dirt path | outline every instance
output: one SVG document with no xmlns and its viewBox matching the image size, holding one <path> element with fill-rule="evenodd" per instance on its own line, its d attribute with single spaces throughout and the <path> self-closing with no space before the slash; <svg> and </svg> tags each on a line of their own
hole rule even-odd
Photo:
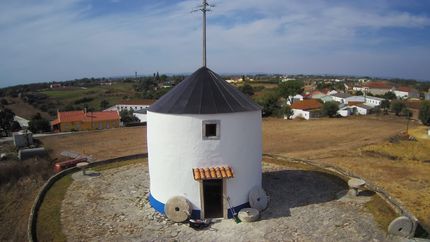
<svg viewBox="0 0 430 242">
<path fill-rule="evenodd" d="M 69 241 L 146 241 L 163 240 L 192 241 L 298 241 L 370 241 L 386 241 L 385 233 L 377 227 L 371 214 L 367 213 L 363 207 L 368 198 L 350 199 L 346 197 L 336 200 L 336 194 L 346 188 L 345 184 L 337 178 L 322 173 L 285 168 L 272 165 L 264 168 L 265 172 L 263 178 L 264 187 L 272 199 L 269 208 L 263 213 L 260 221 L 253 223 L 243 223 L 237 224 L 232 220 L 218 220 L 208 229 L 201 231 L 195 231 L 186 224 L 172 224 L 154 212 L 147 201 L 149 181 L 146 163 L 102 171 L 99 176 L 84 176 L 80 173 L 76 173 L 72 176 L 75 180 L 69 188 L 62 206 L 62 217 L 63 230 Z"/>
</svg>

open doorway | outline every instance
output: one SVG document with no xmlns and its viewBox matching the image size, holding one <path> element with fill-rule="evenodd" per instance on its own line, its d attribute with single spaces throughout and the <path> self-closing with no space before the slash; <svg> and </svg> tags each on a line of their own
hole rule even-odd
<svg viewBox="0 0 430 242">
<path fill-rule="evenodd" d="M 211 180 L 204 180 L 203 183 L 203 187 L 204 217 L 207 218 L 218 218 L 223 217 L 223 180 L 221 179 L 215 179 Z"/>
</svg>

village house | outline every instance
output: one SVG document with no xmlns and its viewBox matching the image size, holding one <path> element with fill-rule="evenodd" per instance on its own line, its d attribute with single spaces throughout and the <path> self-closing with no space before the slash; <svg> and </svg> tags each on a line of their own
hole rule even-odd
<svg viewBox="0 0 430 242">
<path fill-rule="evenodd" d="M 364 92 L 373 94 L 374 95 L 383 95 L 388 92 L 392 91 L 393 87 L 394 86 L 384 82 L 369 82 L 365 84 L 364 85 Z"/>
<path fill-rule="evenodd" d="M 371 113 L 373 108 L 373 107 L 367 105 L 361 102 L 350 102 L 347 104 L 342 104 L 339 106 L 339 110 L 337 111 L 338 115 L 342 116 L 343 117 L 347 117 L 351 115 L 367 115 Z"/>
<path fill-rule="evenodd" d="M 322 106 L 322 105 L 318 100 L 314 99 L 305 99 L 305 100 L 293 103 L 291 106 L 293 112 L 292 119 L 298 118 L 302 118 L 308 120 L 312 118 L 319 118 L 320 116 L 320 110 Z M 286 118 L 288 117 L 283 117 Z"/>
<path fill-rule="evenodd" d="M 429 92 L 425 93 L 425 100 L 430 100 L 430 89 Z"/>
<path fill-rule="evenodd" d="M 384 99 L 382 98 L 370 96 L 366 96 L 365 100 L 365 104 L 372 107 L 376 107 L 381 105 L 381 104 Z"/>
<path fill-rule="evenodd" d="M 88 130 L 104 129 L 117 128 L 120 126 L 120 117 L 117 111 L 91 112 L 86 112 L 84 109 L 79 111 L 57 112 L 57 118 L 51 122 L 52 129 L 57 132 L 81 131 Z"/>
<path fill-rule="evenodd" d="M 152 99 L 138 99 L 136 100 L 124 100 L 117 104 L 109 108 L 104 110 L 105 111 L 116 111 L 120 112 L 124 110 L 130 111 L 147 110 L 151 104 L 152 104 L 156 101 Z"/>
<path fill-rule="evenodd" d="M 401 86 L 394 89 L 394 94 L 395 94 L 397 98 L 403 99 L 412 98 L 419 98 L 419 93 L 415 89 L 405 86 Z"/>
<path fill-rule="evenodd" d="M 332 95 L 331 95 L 333 99 L 333 101 L 334 101 L 338 102 L 342 104 L 346 104 L 347 102 L 347 98 L 351 97 L 352 95 L 345 93 L 337 93 Z"/>
</svg>

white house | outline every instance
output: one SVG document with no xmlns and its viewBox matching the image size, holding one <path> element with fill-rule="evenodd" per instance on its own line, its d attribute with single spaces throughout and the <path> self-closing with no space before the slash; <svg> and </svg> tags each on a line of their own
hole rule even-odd
<svg viewBox="0 0 430 242">
<path fill-rule="evenodd" d="M 430 100 L 430 92 L 426 92 L 428 93 L 425 93 L 425 100 Z"/>
<path fill-rule="evenodd" d="M 356 114 L 365 115 L 370 114 L 372 107 L 368 106 L 364 104 L 359 104 L 355 105 L 350 105 L 347 107 L 352 108 L 352 113 Z"/>
<path fill-rule="evenodd" d="M 293 103 L 291 106 L 293 112 L 292 119 L 298 118 L 302 118 L 306 120 L 308 120 L 312 118 L 317 118 L 321 115 L 320 114 L 321 103 L 315 99 L 307 99 L 305 100 Z M 284 116 L 284 119 L 288 118 Z"/>
<path fill-rule="evenodd" d="M 347 102 L 346 98 L 351 97 L 351 95 L 346 93 L 337 93 L 330 96 L 334 97 L 333 98 L 333 102 L 334 101 L 338 102 L 342 104 L 346 104 Z"/>
<path fill-rule="evenodd" d="M 236 211 L 249 206 L 249 194 L 252 189 L 262 187 L 262 118 L 261 107 L 254 103 L 251 99 L 229 84 L 218 75 L 206 67 L 202 67 L 192 74 L 149 107 L 147 114 L 147 133 L 148 159 L 150 182 L 150 193 L 149 200 L 152 207 L 160 213 L 165 213 L 165 205 L 175 197 L 180 196 L 186 199 L 192 208 L 191 218 L 206 218 L 231 217 L 230 204 Z"/>
<path fill-rule="evenodd" d="M 365 100 L 365 104 L 372 107 L 376 107 L 381 105 L 381 104 L 384 99 L 382 98 L 370 96 L 366 96 Z"/>
<path fill-rule="evenodd" d="M 414 89 L 409 87 L 403 86 L 402 86 L 394 89 L 394 94 L 395 94 L 397 98 L 403 99 L 410 98 L 419 98 L 419 96 L 418 92 Z"/>
<path fill-rule="evenodd" d="M 364 103 L 365 101 L 365 97 L 363 96 L 350 96 L 346 98 L 345 97 L 344 102 L 347 104 L 351 102 L 355 103 L 360 102 Z"/>
<path fill-rule="evenodd" d="M 138 110 L 133 112 L 133 116 L 137 118 L 138 118 L 140 123 L 146 123 L 147 121 L 147 109 L 141 109 L 143 110 Z"/>
<path fill-rule="evenodd" d="M 135 111 L 148 109 L 150 105 L 154 103 L 155 101 L 156 100 L 148 99 L 138 99 L 136 100 L 124 100 L 117 104 L 109 108 L 104 110 L 105 111 L 119 111 L 119 112 L 124 110 L 131 111 Z"/>
</svg>

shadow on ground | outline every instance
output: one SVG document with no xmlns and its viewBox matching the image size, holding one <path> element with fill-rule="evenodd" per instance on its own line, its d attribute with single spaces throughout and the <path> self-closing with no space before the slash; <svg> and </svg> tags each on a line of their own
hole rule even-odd
<svg viewBox="0 0 430 242">
<path fill-rule="evenodd" d="M 262 214 L 261 220 L 290 216 L 290 208 L 299 207 L 314 204 L 324 203 L 329 201 L 336 200 L 336 194 L 349 188 L 343 180 L 336 176 L 321 172 L 316 171 L 298 170 L 282 170 L 263 173 L 263 186 L 270 198 L 269 206 Z"/>
</svg>

